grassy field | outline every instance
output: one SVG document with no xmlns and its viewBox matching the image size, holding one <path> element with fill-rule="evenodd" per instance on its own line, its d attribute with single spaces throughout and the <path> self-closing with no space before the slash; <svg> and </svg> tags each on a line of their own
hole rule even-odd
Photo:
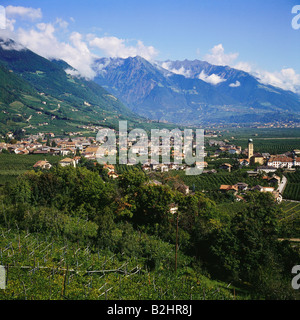
<svg viewBox="0 0 300 320">
<path fill-rule="evenodd" d="M 4 185 L 6 182 L 11 181 L 21 174 L 28 170 L 33 170 L 33 166 L 37 161 L 46 159 L 53 165 L 57 164 L 62 158 L 58 156 L 42 155 L 26 155 L 6 154 L 0 153 L 0 185 Z"/>
</svg>

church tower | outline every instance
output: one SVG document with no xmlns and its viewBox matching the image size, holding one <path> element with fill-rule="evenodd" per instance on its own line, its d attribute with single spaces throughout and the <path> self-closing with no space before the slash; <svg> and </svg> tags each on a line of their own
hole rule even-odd
<svg viewBox="0 0 300 320">
<path fill-rule="evenodd" d="M 249 158 L 250 160 L 253 155 L 254 146 L 253 145 L 253 141 L 254 140 L 250 139 L 248 141 L 248 160 Z"/>
</svg>

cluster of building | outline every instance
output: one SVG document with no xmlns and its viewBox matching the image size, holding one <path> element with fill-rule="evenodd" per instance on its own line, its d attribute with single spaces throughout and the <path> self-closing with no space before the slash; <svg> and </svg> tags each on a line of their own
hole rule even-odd
<svg viewBox="0 0 300 320">
<path fill-rule="evenodd" d="M 82 157 L 77 156 L 76 157 L 70 158 L 65 158 L 59 161 L 59 165 L 63 167 L 69 166 L 76 167 L 81 158 Z M 46 160 L 41 160 L 36 162 L 33 166 L 34 169 L 40 169 L 47 170 L 51 169 L 52 166 L 50 162 L 45 159 Z M 108 177 L 115 179 L 119 177 L 119 175 L 115 172 L 115 168 L 114 165 L 113 165 L 106 164 L 102 167 L 107 170 L 107 173 Z"/>
<path fill-rule="evenodd" d="M 235 197 L 237 201 L 245 201 L 243 197 L 247 191 L 254 191 L 256 190 L 260 192 L 270 192 L 274 197 L 277 202 L 279 203 L 283 200 L 281 193 L 277 190 L 279 189 L 275 189 L 274 185 L 278 184 L 279 185 L 281 181 L 280 177 L 276 176 L 278 175 L 273 175 L 272 177 L 264 176 L 263 177 L 269 184 L 270 185 L 266 186 L 257 185 L 253 187 L 249 188 L 248 184 L 243 182 L 239 182 L 233 185 L 221 185 L 219 190 L 223 193 L 232 193 Z"/>
<path fill-rule="evenodd" d="M 241 192 L 257 190 L 260 192 L 268 192 L 272 193 L 277 202 L 282 202 L 282 195 L 278 188 L 276 189 L 273 185 L 277 184 L 279 186 L 281 179 L 274 173 L 280 168 L 291 169 L 294 167 L 300 166 L 300 150 L 296 150 L 279 155 L 271 155 L 267 153 L 254 153 L 254 149 L 253 140 L 249 138 L 248 145 L 248 149 L 244 149 L 248 158 L 243 159 L 239 159 L 240 166 L 248 166 L 251 164 L 258 164 L 255 170 L 251 171 L 247 171 L 248 175 L 252 177 L 256 177 L 261 174 L 265 174 L 261 178 L 268 182 L 269 186 L 263 186 L 257 185 L 249 189 L 247 183 L 240 182 L 234 185 L 220 185 L 220 191 L 224 193 L 230 192 L 233 193 L 238 201 L 243 200 L 243 197 L 239 193 Z M 219 167 L 231 172 L 231 166 L 228 162 Z M 274 174 L 272 176 L 268 176 L 269 172 Z"/>
<path fill-rule="evenodd" d="M 159 163 L 153 162 L 148 161 L 148 162 L 142 165 L 142 169 L 147 172 L 152 171 L 167 172 L 171 170 L 185 170 L 187 166 L 183 164 L 179 164 L 171 162 L 167 163 Z M 202 162 L 201 164 L 197 162 L 196 165 L 203 167 L 205 167 L 207 166 L 207 162 Z"/>
<path fill-rule="evenodd" d="M 93 137 L 75 137 L 71 139 L 69 138 L 55 138 L 54 133 L 44 134 L 40 134 L 36 135 L 31 135 L 21 141 L 17 141 L 13 144 L 7 143 L 0 143 L 0 152 L 5 149 L 10 153 L 14 153 L 20 155 L 36 154 L 43 155 L 63 156 L 64 158 L 58 162 L 61 167 L 69 166 L 76 167 L 80 161 L 81 157 L 85 157 L 87 159 L 96 161 L 96 153 L 99 147 L 99 143 L 97 143 Z M 36 169 L 51 169 L 52 165 L 47 159 L 36 162 L 32 167 Z M 108 172 L 108 177 L 117 178 L 118 176 L 113 165 L 105 165 L 104 167 Z M 8 137 L 13 139 L 13 136 Z"/>
<path fill-rule="evenodd" d="M 5 149 L 10 153 L 22 155 L 32 154 L 62 156 L 66 158 L 59 162 L 63 166 L 70 165 L 75 167 L 81 157 L 96 161 L 97 153 L 99 149 L 99 145 L 106 141 L 97 141 L 92 137 L 77 137 L 55 138 L 55 134 L 51 133 L 46 134 L 40 133 L 36 135 L 31 135 L 19 141 L 15 141 L 14 143 L 0 143 L 0 152 Z M 150 140 L 146 149 L 139 146 L 135 146 L 133 142 L 128 140 L 127 142 L 127 146 L 119 146 L 120 151 L 126 151 L 130 148 L 132 154 L 139 154 L 142 156 L 150 156 L 162 157 L 166 156 L 168 152 L 159 147 L 153 151 Z M 144 171 L 155 171 L 166 172 L 170 170 L 186 170 L 186 165 L 172 162 L 164 163 L 156 162 L 152 160 L 144 163 L 142 167 Z M 41 168 L 46 169 L 51 168 L 51 164 L 45 160 L 35 163 L 35 168 Z M 184 149 L 181 153 L 176 149 L 172 148 L 169 152 L 171 157 L 184 158 Z M 197 162 L 196 166 L 207 167 L 207 162 Z M 106 155 L 115 155 L 115 150 L 107 151 Z M 8 133 L 7 136 L 10 140 L 14 138 L 12 133 Z M 118 175 L 113 171 L 109 172 L 111 176 L 115 177 Z M 174 140 L 171 139 L 170 147 L 173 146 Z M 193 147 L 195 147 L 195 143 L 193 141 Z M 131 161 L 127 164 L 130 165 Z"/>
<path fill-rule="evenodd" d="M 282 154 L 278 155 L 271 155 L 268 153 L 262 153 L 254 152 L 253 140 L 249 138 L 248 144 L 248 148 L 242 150 L 241 146 L 237 146 L 221 141 L 211 140 L 209 143 L 210 146 L 218 146 L 218 148 L 215 152 L 214 156 L 219 156 L 221 153 L 226 152 L 230 154 L 235 154 L 239 155 L 241 154 L 245 156 L 245 158 L 238 159 L 241 168 L 242 167 L 258 164 L 260 166 L 265 166 L 276 169 L 281 168 L 289 168 L 300 166 L 300 150 L 296 150 Z M 227 163 L 222 165 L 222 169 L 230 171 L 231 165 Z"/>
<path fill-rule="evenodd" d="M 54 133 L 40 133 L 36 135 L 31 135 L 25 138 L 21 141 L 14 141 L 14 143 L 0 143 L 0 152 L 5 149 L 9 152 L 22 155 L 31 154 L 55 155 L 68 157 L 60 161 L 60 165 L 65 166 L 70 165 L 76 167 L 81 157 L 96 161 L 96 154 L 102 141 L 96 141 L 94 137 L 86 137 L 78 136 L 70 138 L 55 138 Z M 208 145 L 219 147 L 215 152 L 214 156 L 218 156 L 225 152 L 229 154 L 244 155 L 244 158 L 238 160 L 241 167 L 257 164 L 259 165 L 255 171 L 248 171 L 249 175 L 255 176 L 260 171 L 267 173 L 274 172 L 279 168 L 289 168 L 300 166 L 300 150 L 295 150 L 292 152 L 280 155 L 271 155 L 268 153 L 254 153 L 253 139 L 249 139 L 248 144 L 248 148 L 242 150 L 241 146 L 237 146 L 229 143 L 229 141 L 210 140 Z M 179 164 L 172 162 L 165 163 L 153 162 L 152 160 L 143 164 L 142 169 L 145 171 L 154 171 L 167 172 L 171 170 L 186 170 L 185 164 Z M 129 147 L 132 153 L 142 153 L 141 149 L 130 141 L 127 141 L 126 152 Z M 35 166 L 45 169 L 49 169 L 51 165 L 47 160 L 38 162 Z M 178 149 L 172 148 L 171 151 L 171 157 L 180 157 L 184 158 L 184 151 L 179 153 Z M 224 163 L 219 167 L 230 172 L 232 169 L 232 165 L 228 163 Z M 113 168 L 107 168 L 111 177 L 118 177 Z M 195 165 L 207 169 L 208 163 L 204 161 Z M 151 141 L 149 141 L 148 147 L 144 151 L 148 157 L 151 146 Z M 165 155 L 160 147 L 158 150 L 156 156 L 163 156 Z M 203 173 L 215 173 L 217 170 L 204 170 Z M 10 139 L 14 139 L 13 134 L 11 132 L 6 135 Z M 216 132 L 210 132 L 210 137 L 217 137 Z M 171 147 L 175 141 L 171 139 Z M 207 155 L 203 150 L 205 157 Z M 98 127 L 93 129 L 99 129 Z"/>
<path fill-rule="evenodd" d="M 54 133 L 45 134 L 31 135 L 23 139 L 12 144 L 10 143 L 0 143 L 0 152 L 4 149 L 11 153 L 23 155 L 30 154 L 61 155 L 59 156 L 75 155 L 78 151 L 84 154 L 91 158 L 94 157 L 95 159 L 95 154 L 98 147 L 95 142 L 95 139 L 91 137 L 75 137 L 71 139 L 69 138 L 54 138 Z"/>
<path fill-rule="evenodd" d="M 238 155 L 242 153 L 242 149 L 241 146 L 237 146 L 232 144 L 229 144 L 225 141 L 213 140 L 211 140 L 208 142 L 209 146 L 218 146 L 218 148 L 215 152 L 215 156 L 219 156 L 221 154 L 226 152 L 230 154 L 236 154 Z"/>
<path fill-rule="evenodd" d="M 300 154 L 300 150 L 294 150 L 294 152 L 289 156 L 288 154 L 271 156 L 268 160 L 268 165 L 272 167 L 279 168 L 290 168 L 300 166 L 300 156 L 297 156 Z"/>
<path fill-rule="evenodd" d="M 247 166 L 251 164 L 258 164 L 267 167 L 271 169 L 273 168 L 277 169 L 282 168 L 286 168 L 291 169 L 289 168 L 300 166 L 300 150 L 293 150 L 293 151 L 278 155 L 271 155 L 268 153 L 253 153 L 254 148 L 252 139 L 249 139 L 248 146 L 246 150 L 248 157 L 247 159 L 239 159 L 241 166 Z"/>
</svg>

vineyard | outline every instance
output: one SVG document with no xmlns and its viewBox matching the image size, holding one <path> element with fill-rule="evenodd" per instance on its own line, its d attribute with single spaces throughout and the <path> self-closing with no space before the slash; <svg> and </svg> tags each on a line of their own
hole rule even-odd
<svg viewBox="0 0 300 320">
<path fill-rule="evenodd" d="M 287 173 L 286 175 L 288 182 L 283 194 L 283 197 L 286 199 L 300 201 L 300 170 L 295 171 L 297 172 L 291 173 Z"/>
<path fill-rule="evenodd" d="M 254 138 L 254 146 L 255 152 L 265 153 L 269 153 L 272 155 L 281 154 L 286 152 L 290 152 L 295 149 L 300 149 L 300 139 L 294 138 L 281 138 L 283 139 L 277 138 L 278 139 L 272 138 L 268 139 Z M 247 149 L 247 147 L 248 139 L 237 139 L 229 142 Z"/>
<path fill-rule="evenodd" d="M 23 173 L 28 170 L 33 170 L 33 166 L 37 161 L 41 160 L 45 160 L 45 158 L 53 165 L 58 163 L 62 158 L 58 156 L 36 155 L 26 155 L 8 154 L 0 153 L 0 185 L 4 185 L 7 181 L 8 182 L 12 180 Z"/>
<path fill-rule="evenodd" d="M 297 202 L 285 201 L 282 203 L 283 215 L 279 221 L 285 220 L 290 218 L 294 218 L 298 216 L 300 213 L 300 203 Z"/>
<path fill-rule="evenodd" d="M 12 299 L 31 300 L 61 300 L 66 299 L 79 300 L 116 300 L 157 300 L 180 299 L 184 300 L 191 299 L 234 299 L 233 288 L 227 284 L 210 280 L 192 269 L 184 266 L 175 274 L 170 269 L 170 259 L 173 259 L 173 250 L 169 250 L 169 255 L 164 257 L 163 266 L 158 270 L 150 271 L 144 267 L 143 261 L 137 257 L 128 257 L 123 253 L 114 254 L 109 251 L 87 245 L 83 246 L 60 238 L 55 238 L 8 229 L 1 229 L 0 242 L 0 264 L 6 267 L 6 290 L 0 290 L 0 300 Z"/>
<path fill-rule="evenodd" d="M 123 173 L 137 169 L 141 170 L 142 166 L 141 164 L 133 165 L 116 164 L 113 166 L 115 167 L 115 171 L 119 174 L 123 174 Z"/>
<path fill-rule="evenodd" d="M 182 181 L 190 187 L 191 190 L 203 192 L 201 191 L 209 191 L 211 192 L 218 191 L 221 185 L 233 185 L 238 182 L 242 182 L 247 183 L 250 187 L 254 186 L 258 184 L 265 185 L 265 181 L 261 179 L 257 179 L 252 177 L 248 177 L 247 174 L 239 173 L 228 173 L 206 174 L 202 174 L 198 176 L 188 176 L 183 172 L 171 172 L 170 175 L 175 176 L 183 180 Z"/>
<path fill-rule="evenodd" d="M 278 217 L 279 223 L 282 229 L 282 235 L 283 237 L 294 238 L 300 238 L 300 203 L 296 202 L 287 201 L 283 201 L 281 205 L 282 209 L 282 215 Z"/>
</svg>

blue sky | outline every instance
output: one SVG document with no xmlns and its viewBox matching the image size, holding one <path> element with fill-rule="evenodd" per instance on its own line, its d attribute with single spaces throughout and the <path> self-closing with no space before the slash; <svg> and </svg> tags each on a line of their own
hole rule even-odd
<svg viewBox="0 0 300 320">
<path fill-rule="evenodd" d="M 300 43 L 300 30 L 294 30 L 290 24 L 294 16 L 291 12 L 293 6 L 300 5 L 300 0 L 153 0 L 149 1 L 139 0 L 86 0 L 60 1 L 56 0 L 46 1 L 29 0 L 23 1 L 1 1 L 3 7 L 10 7 L 7 17 L 16 39 L 42 55 L 56 54 L 60 51 L 72 56 L 71 50 L 74 45 L 86 59 L 91 59 L 90 55 L 124 57 L 139 54 L 150 60 L 167 60 L 200 59 L 219 64 L 226 64 L 262 75 L 268 81 L 291 81 L 300 85 L 300 65 L 299 61 Z M 25 10 L 13 9 L 22 8 L 40 9 L 31 15 Z M 48 49 L 47 36 L 49 41 L 52 39 L 56 45 Z M 77 68 L 81 62 L 69 59 L 75 62 Z"/>
</svg>

